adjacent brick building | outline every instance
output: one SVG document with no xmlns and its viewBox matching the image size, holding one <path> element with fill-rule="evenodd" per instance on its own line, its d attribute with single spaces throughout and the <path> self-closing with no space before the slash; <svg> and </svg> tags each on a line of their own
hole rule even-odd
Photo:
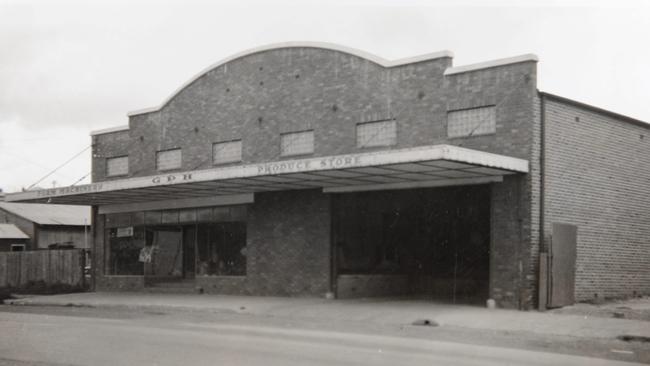
<svg viewBox="0 0 650 366">
<path fill-rule="evenodd" d="M 141 290 L 149 287 L 234 294 L 347 297 L 404 295 L 462 302 L 481 302 L 493 297 L 500 306 L 525 309 L 538 305 L 559 306 L 576 300 L 650 293 L 650 216 L 648 127 L 647 123 L 538 91 L 535 55 L 527 55 L 454 68 L 450 51 L 392 62 L 335 45 L 287 43 L 248 51 L 210 66 L 176 91 L 158 107 L 129 113 L 129 125 L 93 132 L 93 184 L 9 195 L 6 200 L 93 205 L 95 286 L 97 290 Z"/>
</svg>

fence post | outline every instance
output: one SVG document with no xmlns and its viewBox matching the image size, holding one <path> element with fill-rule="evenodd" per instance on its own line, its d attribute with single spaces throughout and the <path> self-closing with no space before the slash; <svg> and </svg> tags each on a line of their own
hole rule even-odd
<svg viewBox="0 0 650 366">
<path fill-rule="evenodd" d="M 86 265 L 86 250 L 88 249 L 81 249 L 79 253 L 80 257 L 79 259 L 80 265 L 81 286 L 85 289 L 86 287 L 85 269 Z"/>
<path fill-rule="evenodd" d="M 4 253 L 0 253 L 0 288 L 3 287 L 8 287 L 8 274 L 7 255 Z"/>
</svg>

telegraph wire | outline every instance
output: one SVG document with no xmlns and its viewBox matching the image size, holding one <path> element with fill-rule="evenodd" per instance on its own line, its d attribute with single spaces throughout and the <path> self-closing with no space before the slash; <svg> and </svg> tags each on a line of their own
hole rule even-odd
<svg viewBox="0 0 650 366">
<path fill-rule="evenodd" d="M 92 173 L 90 172 L 87 173 L 79 179 L 72 184 L 71 185 L 71 186 L 75 186 L 77 184 L 82 181 Z"/>
<path fill-rule="evenodd" d="M 13 157 L 20 160 L 43 169 L 49 169 L 50 167 L 44 165 L 25 158 L 19 155 L 7 152 L 8 151 L 0 151 L 0 155 L 6 154 L 5 155 Z M 66 175 L 62 174 L 60 175 L 63 176 L 67 178 L 71 177 Z"/>
<path fill-rule="evenodd" d="M 57 167 L 47 174 L 31 185 L 26 189 L 28 190 L 34 187 L 34 186 L 42 181 L 73 160 L 92 147 L 89 144 L 88 146 L 79 152 L 62 164 Z"/>
</svg>

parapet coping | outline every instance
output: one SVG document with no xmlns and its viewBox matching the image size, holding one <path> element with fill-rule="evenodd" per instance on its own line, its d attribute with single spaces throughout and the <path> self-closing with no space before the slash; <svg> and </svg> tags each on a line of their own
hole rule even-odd
<svg viewBox="0 0 650 366">
<path fill-rule="evenodd" d="M 444 73 L 444 75 L 451 75 L 485 69 L 508 65 L 517 63 L 528 62 L 537 62 L 539 61 L 538 57 L 534 54 L 524 54 L 522 55 L 506 58 L 499 59 L 483 62 L 467 65 L 447 68 Z"/>
<path fill-rule="evenodd" d="M 100 129 L 91 131 L 90 134 L 92 136 L 117 132 L 129 130 L 129 125 L 121 125 L 123 126 L 119 126 L 108 128 Z"/>
</svg>

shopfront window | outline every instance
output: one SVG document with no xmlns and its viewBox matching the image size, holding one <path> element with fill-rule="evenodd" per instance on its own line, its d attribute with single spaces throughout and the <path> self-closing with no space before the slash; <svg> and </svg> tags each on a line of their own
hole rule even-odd
<svg viewBox="0 0 650 366">
<path fill-rule="evenodd" d="M 125 226 L 106 229 L 107 233 L 109 248 L 109 259 L 108 263 L 109 267 L 109 273 L 113 275 L 143 275 L 143 269 L 142 263 L 138 261 L 141 250 L 145 245 L 144 227 Z"/>
<path fill-rule="evenodd" d="M 197 275 L 208 276 L 222 275 L 241 276 L 246 274 L 246 224 L 243 222 L 229 222 L 225 223 L 206 225 L 199 225 L 197 235 L 198 257 L 198 262 Z"/>
<path fill-rule="evenodd" d="M 166 277 L 193 278 L 197 275 L 204 276 L 241 276 L 246 274 L 246 205 L 173 210 L 152 211 L 129 213 L 109 214 L 105 216 L 106 275 L 138 275 Z"/>
</svg>

